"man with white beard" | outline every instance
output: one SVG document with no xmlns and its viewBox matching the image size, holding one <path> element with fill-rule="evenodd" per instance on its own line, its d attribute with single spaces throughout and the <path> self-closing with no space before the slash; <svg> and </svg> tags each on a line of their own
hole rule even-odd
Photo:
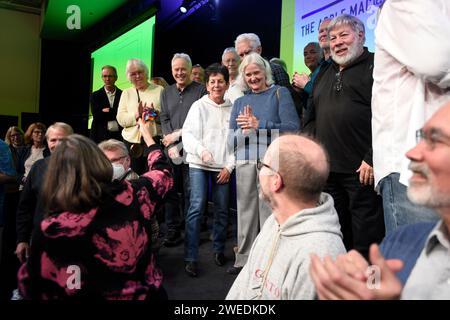
<svg viewBox="0 0 450 320">
<path fill-rule="evenodd" d="M 333 61 L 319 73 L 312 94 L 312 101 L 316 114 L 316 137 L 324 146 L 330 156 L 330 173 L 325 191 L 333 196 L 344 237 L 344 243 L 347 249 L 355 249 L 363 254 L 367 255 L 370 243 L 380 242 L 384 235 L 384 226 L 381 199 L 374 191 L 373 183 L 371 121 L 371 112 L 373 56 L 364 46 L 365 38 L 365 31 L 363 23 L 357 18 L 349 15 L 342 15 L 333 19 L 328 26 L 328 36 L 330 40 L 330 53 Z"/>
<path fill-rule="evenodd" d="M 424 222 L 402 226 L 387 235 L 380 247 L 373 245 L 370 250 L 370 269 L 367 261 L 355 251 L 339 256 L 335 262 L 328 256 L 322 261 L 316 256 L 311 257 L 312 261 L 310 271 L 320 299 L 402 299 L 411 300 L 450 299 L 449 271 L 450 243 L 450 130 L 448 125 L 450 118 L 450 100 L 432 116 L 416 134 L 417 145 L 405 154 L 410 161 L 409 169 L 412 173 L 407 191 L 408 197 L 413 203 L 436 211 L 441 219 L 436 223 Z M 370 278 L 374 274 L 370 270 L 375 271 L 378 275 L 378 283 L 373 283 Z"/>
</svg>

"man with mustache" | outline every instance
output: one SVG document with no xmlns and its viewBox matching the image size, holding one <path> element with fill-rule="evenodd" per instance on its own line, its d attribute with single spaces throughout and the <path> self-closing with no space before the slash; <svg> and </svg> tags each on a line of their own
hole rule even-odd
<svg viewBox="0 0 450 320">
<path fill-rule="evenodd" d="M 425 222 L 403 226 L 388 235 L 379 247 L 373 244 L 370 250 L 371 270 L 378 270 L 379 278 L 374 290 L 367 285 L 370 280 L 366 275 L 368 264 L 362 256 L 354 251 L 338 257 L 335 262 L 328 256 L 321 262 L 317 256 L 313 256 L 310 271 L 320 299 L 448 299 L 450 295 L 449 279 L 450 275 L 448 266 L 450 245 L 450 129 L 448 125 L 450 118 L 450 101 L 432 116 L 416 134 L 417 145 L 405 154 L 410 161 L 409 168 L 412 172 L 407 193 L 410 200 L 415 204 L 435 210 L 441 218 L 437 223 Z"/>
<path fill-rule="evenodd" d="M 447 32 L 441 30 L 450 30 L 450 6 L 447 0 L 438 0 L 427 2 L 419 0 L 391 0 L 384 2 L 375 31 L 375 61 L 373 73 L 374 80 L 372 98 L 373 161 L 374 165 L 374 185 L 383 198 L 384 216 L 387 235 L 400 226 L 420 222 L 435 222 L 437 217 L 433 211 L 412 203 L 407 198 L 408 170 L 408 163 L 403 154 L 415 145 L 414 134 L 417 129 L 422 127 L 438 108 L 450 99 L 450 43 Z M 412 26 L 415 32 L 410 32 Z"/>
<path fill-rule="evenodd" d="M 366 255 L 372 242 L 381 242 L 384 235 L 384 224 L 382 212 L 381 199 L 374 191 L 373 183 L 371 121 L 371 112 L 373 56 L 364 46 L 365 38 L 365 29 L 363 24 L 358 18 L 348 15 L 342 15 L 333 19 L 328 26 L 328 32 L 332 62 L 323 66 L 324 70 L 317 76 L 312 93 L 312 106 L 316 114 L 316 136 L 328 152 L 330 159 L 330 173 L 325 191 L 332 195 L 339 218 L 344 238 L 344 243 L 348 250 L 353 248 Z"/>
</svg>

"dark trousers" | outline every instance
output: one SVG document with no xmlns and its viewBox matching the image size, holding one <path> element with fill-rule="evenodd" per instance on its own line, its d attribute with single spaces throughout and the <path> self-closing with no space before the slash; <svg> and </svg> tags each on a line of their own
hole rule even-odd
<svg viewBox="0 0 450 320">
<path fill-rule="evenodd" d="M 133 157 L 131 150 L 130 152 L 131 147 L 135 144 L 125 141 L 124 142 L 130 154 L 131 163 L 130 164 L 131 169 L 139 175 L 141 175 L 146 172 L 148 171 L 147 156 L 148 155 L 145 151 L 145 143 L 143 139 L 144 138 L 141 138 L 141 142 L 140 144 L 142 148 L 143 151 L 141 156 L 137 157 Z M 156 144 L 161 144 L 161 139 L 159 136 L 155 136 L 153 138 Z"/>
<path fill-rule="evenodd" d="M 342 232 L 344 237 L 344 244 L 347 250 L 354 249 L 358 251 L 367 258 L 369 248 L 372 243 L 379 243 L 384 237 L 385 232 L 382 202 L 381 197 L 374 192 L 373 185 L 366 186 L 360 183 L 358 174 L 335 173 L 331 172 L 326 186 L 325 191 L 333 197 L 336 210 L 338 214 Z"/>
<path fill-rule="evenodd" d="M 176 165 L 172 163 L 174 183 L 173 187 L 167 194 L 165 198 L 165 220 L 168 231 L 180 231 L 181 222 L 186 215 L 189 207 L 190 192 L 189 169 L 188 164 L 182 164 Z M 182 195 L 180 200 L 179 193 Z M 179 214 L 181 210 L 183 214 Z"/>
</svg>

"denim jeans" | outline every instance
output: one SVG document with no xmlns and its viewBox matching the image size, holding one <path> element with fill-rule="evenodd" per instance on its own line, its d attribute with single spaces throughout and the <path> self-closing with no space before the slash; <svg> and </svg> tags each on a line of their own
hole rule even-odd
<svg viewBox="0 0 450 320">
<path fill-rule="evenodd" d="M 399 182 L 400 173 L 392 173 L 384 178 L 379 182 L 379 188 L 383 199 L 384 215 L 386 231 L 386 235 L 391 232 L 396 230 L 399 226 L 420 222 L 434 222 L 439 219 L 438 215 L 432 210 L 428 208 L 414 204 L 407 198 L 407 187 Z"/>
<path fill-rule="evenodd" d="M 204 211 L 206 205 L 208 193 L 208 179 L 211 175 L 212 185 L 212 197 L 214 205 L 213 240 L 213 251 L 216 253 L 223 253 L 225 246 L 228 217 L 229 191 L 229 184 L 216 184 L 218 172 L 205 170 L 194 168 L 189 168 L 189 174 L 191 186 L 190 197 L 190 204 L 185 223 L 185 261 L 198 261 L 198 253 L 200 226 L 201 217 Z"/>
</svg>

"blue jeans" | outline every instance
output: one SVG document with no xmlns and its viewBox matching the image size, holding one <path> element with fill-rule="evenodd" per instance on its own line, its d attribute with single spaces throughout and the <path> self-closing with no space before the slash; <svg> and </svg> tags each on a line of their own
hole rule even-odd
<svg viewBox="0 0 450 320">
<path fill-rule="evenodd" d="M 391 232 L 396 230 L 399 226 L 421 222 L 430 222 L 437 221 L 439 218 L 437 214 L 432 210 L 428 208 L 414 204 L 407 198 L 407 187 L 399 182 L 400 173 L 392 173 L 384 178 L 379 182 L 379 187 L 383 200 L 384 214 L 386 233 L 386 235 Z"/>
<path fill-rule="evenodd" d="M 189 174 L 191 187 L 190 196 L 190 204 L 185 223 L 185 261 L 198 261 L 198 253 L 200 226 L 201 217 L 203 213 L 207 201 L 208 191 L 208 179 L 211 175 L 212 185 L 212 197 L 214 205 L 213 240 L 213 251 L 216 253 L 223 253 L 225 246 L 228 217 L 229 189 L 229 184 L 216 184 L 218 172 L 210 171 L 194 168 L 189 168 Z"/>
</svg>

